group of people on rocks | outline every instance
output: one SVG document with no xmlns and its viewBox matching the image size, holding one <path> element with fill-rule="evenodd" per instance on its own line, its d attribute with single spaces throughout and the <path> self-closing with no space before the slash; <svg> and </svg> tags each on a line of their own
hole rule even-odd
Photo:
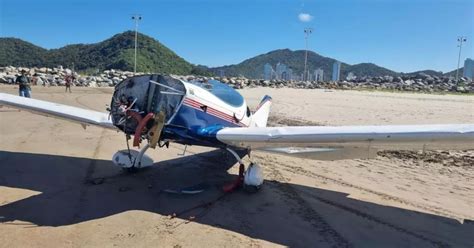
<svg viewBox="0 0 474 248">
<path fill-rule="evenodd" d="M 18 83 L 19 87 L 19 96 L 29 98 L 31 98 L 31 85 L 32 83 L 36 84 L 36 78 L 33 78 L 34 83 L 30 79 L 27 74 L 27 71 L 23 69 L 22 71 L 21 69 L 21 75 L 20 75 L 16 78 L 15 83 Z M 64 79 L 65 81 L 65 88 L 66 86 L 65 92 L 67 92 L 72 93 L 71 88 L 71 87 L 75 80 L 76 79 L 73 73 L 67 73 Z M 44 84 L 43 82 L 43 86 L 46 86 L 45 82 Z"/>
</svg>

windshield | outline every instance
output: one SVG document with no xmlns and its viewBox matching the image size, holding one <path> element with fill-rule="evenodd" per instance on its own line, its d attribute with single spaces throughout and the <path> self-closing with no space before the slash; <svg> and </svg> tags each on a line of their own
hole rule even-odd
<svg viewBox="0 0 474 248">
<path fill-rule="evenodd" d="M 244 101 L 243 97 L 233 88 L 219 81 L 215 80 L 209 80 L 205 82 L 197 81 L 193 81 L 189 82 L 200 87 L 210 92 L 226 103 L 235 107 L 237 107 L 242 106 L 242 105 Z"/>
</svg>

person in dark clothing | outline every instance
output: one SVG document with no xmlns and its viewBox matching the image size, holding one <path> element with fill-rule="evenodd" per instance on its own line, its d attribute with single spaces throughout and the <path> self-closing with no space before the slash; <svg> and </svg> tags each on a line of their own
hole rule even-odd
<svg viewBox="0 0 474 248">
<path fill-rule="evenodd" d="M 65 92 L 67 92 L 69 88 L 69 91 L 71 93 L 72 93 L 71 90 L 71 86 L 75 79 L 74 75 L 72 74 L 67 74 L 65 78 L 65 82 L 66 90 Z"/>
<path fill-rule="evenodd" d="M 21 73 L 21 75 L 17 77 L 15 82 L 19 84 L 19 95 L 23 97 L 31 98 L 31 93 L 30 80 L 26 74 L 26 70 L 22 70 Z"/>
</svg>

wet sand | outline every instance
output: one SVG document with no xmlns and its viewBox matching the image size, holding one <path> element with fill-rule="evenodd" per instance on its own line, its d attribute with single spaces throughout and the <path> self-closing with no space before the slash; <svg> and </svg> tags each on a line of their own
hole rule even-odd
<svg viewBox="0 0 474 248">
<path fill-rule="evenodd" d="M 77 124 L 18 111 L 4 107 L 0 111 L 0 247 L 206 247 L 271 247 L 280 246 L 303 247 L 428 247 L 439 246 L 470 247 L 474 246 L 474 178 L 473 151 L 431 152 L 428 157 L 417 153 L 399 152 L 386 152 L 372 160 L 318 161 L 299 159 L 257 152 L 252 153 L 252 159 L 263 166 L 266 179 L 264 187 L 257 194 L 249 194 L 242 191 L 224 195 L 221 190 L 222 185 L 234 179 L 237 173 L 235 162 L 226 152 L 200 147 L 188 147 L 186 154 L 182 156 L 184 146 L 173 144 L 167 149 L 149 150 L 148 154 L 156 161 L 154 166 L 132 175 L 125 173 L 109 161 L 115 151 L 126 148 L 124 135 L 116 132 L 93 127 L 83 128 Z M 265 93 L 274 98 L 271 125 L 330 125 L 474 123 L 474 97 L 470 96 L 311 90 L 254 88 L 241 91 L 251 106 L 256 106 Z M 103 111 L 109 103 L 113 88 L 73 88 L 73 94 L 66 94 L 61 87 L 33 87 L 34 98 Z M 206 192 L 195 195 L 176 195 L 165 193 L 164 189 L 188 186 L 202 184 Z M 1 85 L 0 91 L 15 94 L 18 90 L 13 86 Z"/>
</svg>

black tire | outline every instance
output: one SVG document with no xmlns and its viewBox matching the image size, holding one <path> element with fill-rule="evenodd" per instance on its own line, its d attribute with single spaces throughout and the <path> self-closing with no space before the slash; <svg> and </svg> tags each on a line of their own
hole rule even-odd
<svg viewBox="0 0 474 248">
<path fill-rule="evenodd" d="M 137 173 L 139 170 L 140 169 L 135 166 L 131 166 L 133 167 L 123 168 L 122 168 L 126 173 L 133 174 Z"/>
<path fill-rule="evenodd" d="M 263 184 L 258 186 L 247 185 L 243 184 L 243 188 L 246 193 L 250 193 L 251 194 L 256 193 L 261 189 Z"/>
</svg>

